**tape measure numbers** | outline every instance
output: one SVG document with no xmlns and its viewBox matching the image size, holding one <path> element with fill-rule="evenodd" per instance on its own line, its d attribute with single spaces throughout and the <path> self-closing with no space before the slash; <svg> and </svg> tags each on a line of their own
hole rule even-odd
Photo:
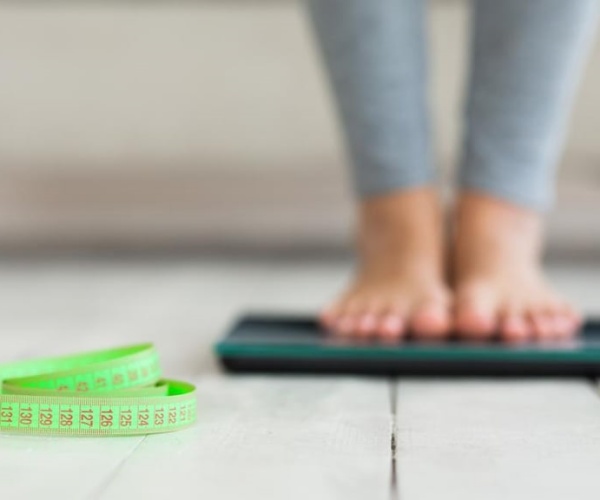
<svg viewBox="0 0 600 500">
<path fill-rule="evenodd" d="M 196 399 L 194 386 L 184 382 L 162 379 L 158 354 L 152 344 L 139 345 L 70 356 L 26 361 L 0 366 L 0 432 L 10 432 L 30 434 L 79 436 L 109 436 L 147 434 L 174 431 L 184 428 L 194 423 L 196 418 Z"/>
</svg>

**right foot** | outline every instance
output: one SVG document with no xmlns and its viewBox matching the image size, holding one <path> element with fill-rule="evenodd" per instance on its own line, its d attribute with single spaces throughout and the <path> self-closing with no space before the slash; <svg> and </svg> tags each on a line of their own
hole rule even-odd
<svg viewBox="0 0 600 500">
<path fill-rule="evenodd" d="M 361 203 L 358 243 L 360 262 L 358 273 L 353 283 L 339 299 L 322 313 L 321 322 L 327 329 L 341 336 L 374 337 L 397 339 L 409 332 L 421 338 L 435 339 L 445 337 L 449 332 L 451 323 L 450 304 L 450 294 L 445 284 L 442 212 L 435 193 L 430 189 L 416 189 L 410 191 L 373 198 Z"/>
<path fill-rule="evenodd" d="M 542 232 L 542 218 L 536 212 L 518 207 L 482 194 L 462 193 L 458 204 L 454 245 L 453 273 L 455 278 L 455 331 L 465 337 L 476 340 L 484 340 L 496 335 L 507 341 L 520 342 L 531 340 L 549 341 L 569 338 L 575 334 L 581 322 L 578 312 L 547 283 L 541 268 Z"/>
</svg>

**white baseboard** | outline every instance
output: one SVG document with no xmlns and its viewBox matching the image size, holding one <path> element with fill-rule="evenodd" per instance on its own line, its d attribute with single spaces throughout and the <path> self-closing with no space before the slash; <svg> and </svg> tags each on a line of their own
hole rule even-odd
<svg viewBox="0 0 600 500">
<path fill-rule="evenodd" d="M 0 250 L 71 250 L 108 249 L 119 250 L 212 249 L 338 250 L 349 247 L 352 222 L 351 198 L 344 179 L 334 169 L 325 169 L 319 174 L 299 168 L 286 169 L 281 174 L 266 172 L 235 173 L 214 171 L 173 175 L 106 172 L 82 175 L 72 174 L 34 176 L 11 174 L 0 186 Z M 586 254 L 600 255 L 600 189 L 588 182 L 570 181 L 561 183 L 559 207 L 549 216 L 549 246 L 553 253 Z"/>
<path fill-rule="evenodd" d="M 0 248 L 51 248 L 62 249 L 85 248 L 113 248 L 117 249 L 203 247 L 294 247 L 335 246 L 347 241 L 350 222 L 350 204 L 342 181 L 326 174 L 317 177 L 300 173 L 279 175 L 272 172 L 263 175 L 259 172 L 229 174 L 221 172 L 169 175 L 155 174 L 145 175 L 109 172 L 81 175 L 73 174 L 24 176 L 12 175 L 0 184 Z"/>
</svg>

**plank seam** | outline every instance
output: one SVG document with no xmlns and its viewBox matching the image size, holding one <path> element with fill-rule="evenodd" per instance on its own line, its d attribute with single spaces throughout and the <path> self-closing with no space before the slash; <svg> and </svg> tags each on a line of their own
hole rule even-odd
<svg viewBox="0 0 600 500">
<path fill-rule="evenodd" d="M 589 383 L 589 385 L 598 400 L 600 401 L 600 379 L 590 376 L 587 380 Z"/>
<path fill-rule="evenodd" d="M 391 461 L 390 466 L 390 500 L 399 500 L 398 477 L 397 463 L 398 443 L 397 411 L 398 401 L 398 394 L 399 386 L 397 378 L 393 378 L 390 382 L 390 405 L 392 422 L 391 420 L 390 457 Z"/>
</svg>

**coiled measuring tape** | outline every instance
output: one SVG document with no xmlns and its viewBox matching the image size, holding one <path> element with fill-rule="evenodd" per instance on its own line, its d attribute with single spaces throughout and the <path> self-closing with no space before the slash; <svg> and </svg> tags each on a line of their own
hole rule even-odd
<svg viewBox="0 0 600 500">
<path fill-rule="evenodd" d="M 29 434 L 80 436 L 109 436 L 147 434 L 173 431 L 188 427 L 196 421 L 196 399 L 194 386 L 184 382 L 162 379 L 158 354 L 152 344 L 138 345 L 63 357 L 24 361 L 0 366 L 0 432 L 9 432 Z"/>
</svg>

